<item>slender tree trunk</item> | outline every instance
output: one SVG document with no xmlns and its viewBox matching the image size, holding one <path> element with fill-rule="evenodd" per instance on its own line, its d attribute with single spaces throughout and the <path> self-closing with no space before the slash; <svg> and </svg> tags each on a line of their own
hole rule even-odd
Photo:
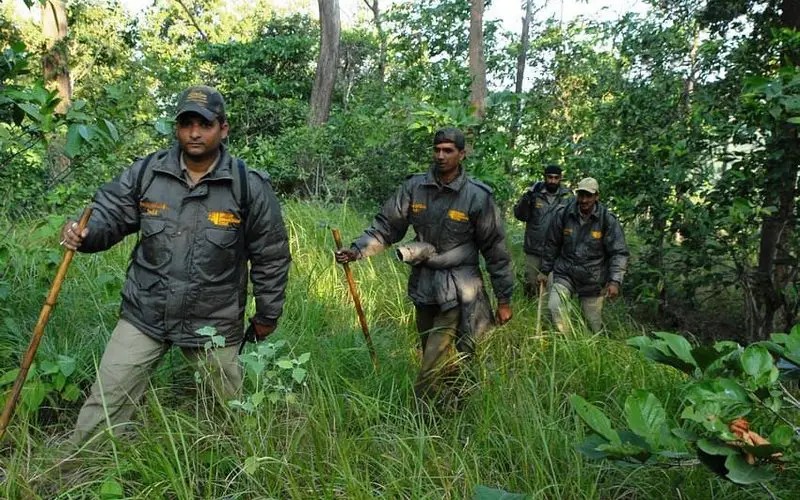
<svg viewBox="0 0 800 500">
<path fill-rule="evenodd" d="M 800 140 L 796 126 L 788 123 L 780 123 L 774 132 L 778 139 L 773 146 L 783 154 L 777 155 L 768 163 L 765 182 L 766 204 L 776 206 L 778 211 L 763 219 L 761 230 L 757 270 L 751 274 L 746 295 L 748 340 L 754 341 L 766 339 L 773 332 L 789 330 L 796 318 L 786 294 L 787 287 L 795 279 L 797 271 L 797 258 L 792 253 L 797 251 L 793 246 L 796 196 L 800 161 Z M 795 0 L 783 0 L 781 7 L 781 27 L 800 31 L 800 3 Z M 792 46 L 783 48 L 782 59 L 794 65 L 800 64 L 800 50 Z"/>
<path fill-rule="evenodd" d="M 485 116 L 486 100 L 488 93 L 486 79 L 486 66 L 484 54 L 483 27 L 484 0 L 471 0 L 469 40 L 469 63 L 470 73 L 472 81 L 470 89 L 470 102 L 473 108 L 473 112 L 476 117 L 481 119 Z"/>
<path fill-rule="evenodd" d="M 364 1 L 373 14 L 373 17 L 379 41 L 379 55 L 378 76 L 381 93 L 384 90 L 387 53 L 387 38 L 383 28 L 379 4 L 379 0 L 364 0 Z"/>
<path fill-rule="evenodd" d="M 45 81 L 55 86 L 58 91 L 61 100 L 56 109 L 57 113 L 66 113 L 71 103 L 72 90 L 68 62 L 68 55 L 66 39 L 68 33 L 67 16 L 64 0 L 50 0 L 41 5 L 42 32 L 45 39 L 45 53 L 43 59 L 43 69 Z"/>
<path fill-rule="evenodd" d="M 318 126 L 326 123 L 329 117 L 333 92 L 336 78 L 341 28 L 338 0 L 318 0 L 320 14 L 321 36 L 320 49 L 315 79 L 310 100 L 310 110 L 308 122 L 310 126 Z"/>
<path fill-rule="evenodd" d="M 45 41 L 45 49 L 42 62 L 44 78 L 48 85 L 55 88 L 58 92 L 60 100 L 55 109 L 55 113 L 66 114 L 71 104 L 72 91 L 68 60 L 67 36 L 68 32 L 67 15 L 64 0 L 50 0 L 41 4 L 41 15 L 42 31 Z M 45 159 L 50 183 L 63 178 L 70 166 L 71 162 L 64 152 L 65 142 L 65 137 L 54 133 L 46 134 L 47 152 Z"/>
<path fill-rule="evenodd" d="M 516 100 L 513 120 L 510 131 L 509 149 L 514 149 L 519 132 L 521 118 L 523 111 L 523 102 L 522 95 L 524 76 L 527 63 L 527 54 L 529 47 L 529 34 L 533 0 L 525 0 L 525 14 L 523 18 L 520 46 L 517 61 L 515 87 Z"/>
</svg>

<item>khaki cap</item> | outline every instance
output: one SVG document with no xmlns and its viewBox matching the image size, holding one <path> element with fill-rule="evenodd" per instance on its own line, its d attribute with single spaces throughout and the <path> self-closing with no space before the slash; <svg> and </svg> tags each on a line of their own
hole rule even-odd
<svg viewBox="0 0 800 500">
<path fill-rule="evenodd" d="M 588 177 L 581 180 L 576 187 L 575 191 L 584 191 L 593 194 L 597 194 L 599 191 L 599 186 L 597 180 L 591 177 Z"/>
</svg>

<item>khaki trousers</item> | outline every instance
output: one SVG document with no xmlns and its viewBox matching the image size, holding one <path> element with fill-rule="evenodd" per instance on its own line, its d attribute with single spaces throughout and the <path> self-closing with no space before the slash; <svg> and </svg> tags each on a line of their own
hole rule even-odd
<svg viewBox="0 0 800 500">
<path fill-rule="evenodd" d="M 570 330 L 571 322 L 569 312 L 571 305 L 570 299 L 575 292 L 568 286 L 562 282 L 556 281 L 551 285 L 548 300 L 548 307 L 551 313 L 553 321 L 560 333 L 564 333 Z M 602 329 L 602 313 L 604 298 L 601 294 L 597 296 L 580 297 L 581 308 L 592 332 L 597 333 Z"/>
<path fill-rule="evenodd" d="M 447 382 L 451 382 L 458 374 L 457 359 L 455 344 L 461 313 L 459 306 L 441 312 L 439 305 L 416 307 L 416 323 L 422 345 L 423 353 L 420 371 L 415 382 L 415 394 L 420 398 L 428 398 L 439 394 Z"/>
<path fill-rule="evenodd" d="M 538 281 L 538 277 L 542 263 L 542 257 L 540 256 L 529 254 L 525 254 L 525 282 L 523 288 L 525 295 L 529 298 L 534 298 L 538 296 L 538 290 L 539 286 Z M 552 272 L 548 276 L 548 281 L 546 290 L 550 289 L 552 285 Z"/>
<path fill-rule="evenodd" d="M 96 380 L 80 412 L 70 440 L 76 446 L 82 445 L 98 431 L 108 429 L 113 433 L 114 429 L 129 423 L 138 403 L 147 387 L 150 376 L 160 361 L 170 348 L 169 344 L 152 339 L 121 318 L 113 331 L 100 363 Z M 198 366 L 198 370 L 204 380 L 208 380 L 215 397 L 225 401 L 236 396 L 242 384 L 242 372 L 238 360 L 238 345 L 214 349 L 192 348 L 180 348 L 188 360 Z"/>
</svg>

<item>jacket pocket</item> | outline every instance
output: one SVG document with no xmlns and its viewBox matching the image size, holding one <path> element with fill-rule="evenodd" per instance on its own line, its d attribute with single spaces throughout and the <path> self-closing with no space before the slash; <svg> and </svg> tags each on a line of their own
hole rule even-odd
<svg viewBox="0 0 800 500">
<path fill-rule="evenodd" d="M 165 265 L 170 262 L 172 255 L 172 250 L 167 240 L 166 229 L 166 222 L 162 220 L 143 219 L 141 223 L 141 235 L 139 243 L 139 253 L 143 261 L 143 266 L 152 269 L 157 269 Z"/>
<path fill-rule="evenodd" d="M 208 281 L 216 282 L 230 276 L 232 272 L 236 272 L 239 266 L 238 260 L 240 231 L 211 228 L 207 228 L 204 235 L 206 239 L 197 250 L 197 268 L 202 278 Z"/>
</svg>

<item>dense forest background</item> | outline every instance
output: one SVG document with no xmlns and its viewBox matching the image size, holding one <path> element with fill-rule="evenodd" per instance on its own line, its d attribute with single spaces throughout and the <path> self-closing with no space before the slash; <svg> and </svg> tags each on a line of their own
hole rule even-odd
<svg viewBox="0 0 800 500">
<path fill-rule="evenodd" d="M 80 213 L 99 184 L 121 172 L 131 161 L 173 141 L 172 106 L 179 91 L 198 82 L 216 86 L 226 97 L 231 125 L 230 148 L 252 167 L 268 171 L 282 199 L 294 259 L 284 315 L 274 338 L 247 349 L 242 359 L 247 374 L 242 399 L 220 409 L 193 395 L 194 369 L 172 353 L 155 375 L 130 439 L 93 453 L 71 483 L 52 478 L 55 445 L 73 425 L 79 403 L 94 378 L 95 362 L 117 317 L 119 294 L 132 240 L 106 252 L 76 258 L 27 382 L 12 426 L 0 447 L 0 496 L 13 498 L 257 498 L 614 498 L 788 498 L 798 489 L 798 386 L 785 376 L 800 360 L 800 296 L 797 254 L 797 181 L 800 162 L 800 3 L 795 0 L 645 0 L 648 9 L 608 21 L 585 15 L 566 22 L 541 15 L 546 0 L 502 3 L 525 20 L 519 33 L 485 17 L 488 0 L 364 1 L 362 16 L 343 26 L 337 0 L 318 0 L 319 18 L 290 12 L 271 0 L 155 0 L 136 17 L 111 0 L 22 0 L 34 16 L 19 16 L 14 2 L 0 4 L 0 364 L 0 387 L 10 387 L 61 254 L 56 235 L 66 216 Z M 460 411 L 428 420 L 414 404 L 411 380 L 418 365 L 413 315 L 404 293 L 407 269 L 385 254 L 354 266 L 382 366 L 373 371 L 331 250 L 330 227 L 341 227 L 346 238 L 358 235 L 377 206 L 407 174 L 428 169 L 432 131 L 449 124 L 463 128 L 469 137 L 468 171 L 492 186 L 505 213 L 550 162 L 564 165 L 567 186 L 588 175 L 599 179 L 602 199 L 621 219 L 633 254 L 622 300 L 607 306 L 605 333 L 593 336 L 579 326 L 564 338 L 536 330 L 537 304 L 515 294 L 513 320 L 487 337 L 469 370 L 475 385 Z M 728 423 L 743 415 L 772 445 L 747 448 L 732 435 Z M 509 216 L 510 245 L 519 262 L 523 228 Z M 684 333 L 640 336 L 654 327 Z M 613 460 L 589 464 L 575 446 L 588 457 Z"/>
<path fill-rule="evenodd" d="M 41 23 L 17 18 L 12 2 L 4 3 L 0 30 L 3 52 L 0 68 L 0 205 L 8 215 L 66 213 L 85 203 L 100 180 L 110 178 L 137 156 L 171 141 L 170 106 L 179 90 L 198 81 L 216 85 L 228 99 L 233 130 L 229 145 L 252 166 L 268 171 L 282 196 L 372 205 L 385 197 L 403 176 L 426 168 L 430 133 L 448 123 L 470 132 L 469 171 L 494 187 L 498 198 L 507 208 L 523 189 L 538 178 L 543 164 L 563 163 L 568 183 L 590 174 L 600 180 L 603 198 L 622 219 L 637 250 L 625 293 L 641 318 L 704 335 L 762 339 L 774 331 L 785 331 L 798 319 L 796 189 L 800 149 L 796 125 L 800 120 L 800 79 L 798 75 L 800 6 L 789 0 L 652 0 L 645 14 L 628 14 L 611 22 L 579 17 L 569 22 L 537 18 L 542 2 L 518 6 L 524 33 L 507 32 L 495 21 L 475 25 L 477 1 L 394 2 L 388 9 L 375 0 L 366 0 L 363 21 L 342 28 L 337 9 L 322 10 L 321 22 L 304 15 L 282 13 L 267 0 L 237 4 L 221 1 L 156 1 L 140 16 L 132 17 L 114 1 L 89 0 L 25 2 L 41 12 Z M 327 56 L 330 89 L 327 102 L 311 94 L 324 60 Z"/>
</svg>

